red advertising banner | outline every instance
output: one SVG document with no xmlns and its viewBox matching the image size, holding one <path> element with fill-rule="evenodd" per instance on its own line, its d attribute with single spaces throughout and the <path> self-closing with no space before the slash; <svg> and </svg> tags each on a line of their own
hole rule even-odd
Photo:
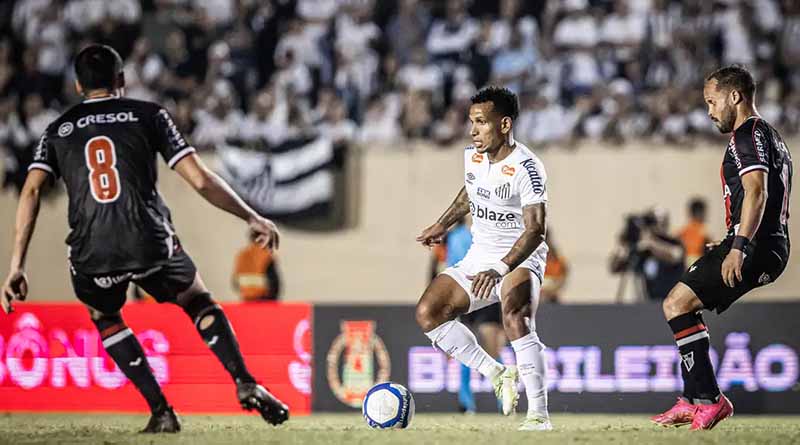
<svg viewBox="0 0 800 445">
<path fill-rule="evenodd" d="M 16 311 L 8 316 L 0 314 L 0 411 L 92 411 L 147 412 L 147 404 L 107 355 L 85 308 L 78 304 L 16 304 Z M 190 319 L 176 305 L 128 304 L 123 310 L 123 317 L 141 342 L 156 377 L 170 402 L 179 413 L 236 413 L 241 411 L 235 396 L 235 387 L 226 371 L 199 337 Z M 307 304 L 255 303 L 223 305 L 237 335 L 248 367 L 256 378 L 289 406 L 293 415 L 310 413 L 311 402 L 311 306 Z"/>
</svg>

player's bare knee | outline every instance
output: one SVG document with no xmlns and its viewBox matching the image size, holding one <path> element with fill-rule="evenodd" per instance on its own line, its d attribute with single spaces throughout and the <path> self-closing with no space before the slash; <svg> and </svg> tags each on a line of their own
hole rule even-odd
<svg viewBox="0 0 800 445">
<path fill-rule="evenodd" d="M 416 320 L 423 332 L 429 332 L 441 324 L 440 317 L 440 312 L 435 305 L 428 302 L 421 301 L 416 308 Z"/>
<path fill-rule="evenodd" d="M 670 320 L 680 315 L 687 313 L 694 312 L 702 308 L 702 304 L 687 287 L 678 284 L 669 293 L 662 303 L 662 309 L 666 320 Z"/>
<path fill-rule="evenodd" d="M 503 307 L 502 310 L 503 324 L 506 331 L 510 336 L 517 338 L 526 334 L 528 329 L 528 325 L 525 318 L 530 316 L 530 306 L 526 304 L 522 305 L 514 305 L 510 304 Z"/>
</svg>

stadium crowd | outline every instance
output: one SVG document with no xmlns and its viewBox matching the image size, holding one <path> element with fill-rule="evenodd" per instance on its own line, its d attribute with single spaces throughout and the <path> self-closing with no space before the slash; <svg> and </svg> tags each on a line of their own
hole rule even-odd
<svg viewBox="0 0 800 445">
<path fill-rule="evenodd" d="M 103 42 L 116 48 L 126 60 L 127 96 L 165 103 L 178 124 L 200 149 L 210 149 L 228 141 L 273 145 L 298 134 L 319 130 L 338 141 L 401 147 L 404 139 L 427 139 L 446 146 L 465 135 L 468 100 L 476 88 L 490 82 L 505 85 L 521 95 L 522 112 L 516 125 L 516 137 L 532 146 L 571 146 L 576 139 L 605 140 L 616 144 L 631 139 L 690 146 L 698 139 L 715 136 L 700 94 L 703 75 L 721 64 L 743 63 L 753 70 L 760 82 L 759 112 L 787 135 L 800 129 L 800 71 L 790 68 L 800 63 L 800 2 L 789 0 L 596 0 L 471 2 L 464 0 L 13 0 L 0 2 L 0 145 L 7 151 L 6 170 L 14 173 L 50 121 L 67 106 L 78 101 L 72 83 L 71 57 L 88 42 Z"/>
</svg>

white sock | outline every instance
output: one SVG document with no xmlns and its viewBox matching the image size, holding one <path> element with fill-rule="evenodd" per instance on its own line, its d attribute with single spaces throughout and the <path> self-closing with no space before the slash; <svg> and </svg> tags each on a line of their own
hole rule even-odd
<svg viewBox="0 0 800 445">
<path fill-rule="evenodd" d="M 494 359 L 479 345 L 475 336 L 467 327 L 458 321 L 452 319 L 426 333 L 434 345 L 447 354 L 470 368 L 475 369 L 483 375 L 491 379 L 502 373 L 505 367 Z"/>
<path fill-rule="evenodd" d="M 528 403 L 528 416 L 534 416 L 548 418 L 547 401 L 547 392 L 545 380 L 546 366 L 544 352 L 545 346 L 540 341 L 535 331 L 531 331 L 529 334 L 511 342 L 511 346 L 515 352 L 519 376 L 525 387 Z"/>
</svg>

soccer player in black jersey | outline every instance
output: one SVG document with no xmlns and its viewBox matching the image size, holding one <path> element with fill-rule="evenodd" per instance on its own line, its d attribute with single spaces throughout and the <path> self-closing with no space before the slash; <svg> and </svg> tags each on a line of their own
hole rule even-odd
<svg viewBox="0 0 800 445">
<path fill-rule="evenodd" d="M 228 185 L 206 167 L 178 130 L 168 112 L 156 104 L 123 98 L 124 77 L 122 60 L 116 51 L 105 45 L 89 45 L 75 59 L 76 87 L 86 100 L 67 111 L 47 128 L 34 154 L 17 209 L 15 239 L 9 275 L 4 284 L 0 301 L 5 312 L 10 312 L 12 299 L 25 300 L 29 286 L 24 270 L 28 247 L 38 215 L 41 187 L 52 178 L 63 178 L 69 197 L 69 265 L 75 294 L 87 307 L 109 355 L 145 398 L 153 414 L 143 432 L 178 432 L 180 423 L 147 365 L 141 345 L 122 319 L 120 311 L 125 302 L 127 285 L 132 281 L 159 300 L 179 305 L 193 321 L 200 335 L 235 381 L 238 398 L 243 409 L 258 411 L 268 423 L 279 424 L 288 419 L 288 408 L 257 383 L 246 367 L 233 331 L 222 309 L 212 298 L 174 232 L 169 211 L 156 188 L 156 159 L 157 153 L 211 204 L 243 219 L 258 236 L 257 241 L 265 248 L 278 248 L 279 233 L 272 222 L 260 216 L 237 196 Z"/>
<path fill-rule="evenodd" d="M 710 429 L 733 413 L 733 405 L 719 390 L 709 357 L 709 335 L 701 315 L 702 309 L 724 311 L 735 301 L 752 289 L 768 284 L 778 278 L 786 267 L 789 256 L 788 208 L 791 189 L 792 167 L 790 152 L 778 132 L 758 115 L 754 104 L 755 84 L 752 76 L 744 67 L 729 66 L 718 69 L 706 78 L 703 94 L 710 118 L 722 133 L 733 133 L 725 151 L 720 174 L 726 211 L 727 237 L 693 264 L 663 302 L 663 311 L 679 348 L 684 389 L 683 394 L 673 408 L 651 419 L 664 426 L 677 426 L 691 423 L 691 429 L 698 430 Z"/>
</svg>

